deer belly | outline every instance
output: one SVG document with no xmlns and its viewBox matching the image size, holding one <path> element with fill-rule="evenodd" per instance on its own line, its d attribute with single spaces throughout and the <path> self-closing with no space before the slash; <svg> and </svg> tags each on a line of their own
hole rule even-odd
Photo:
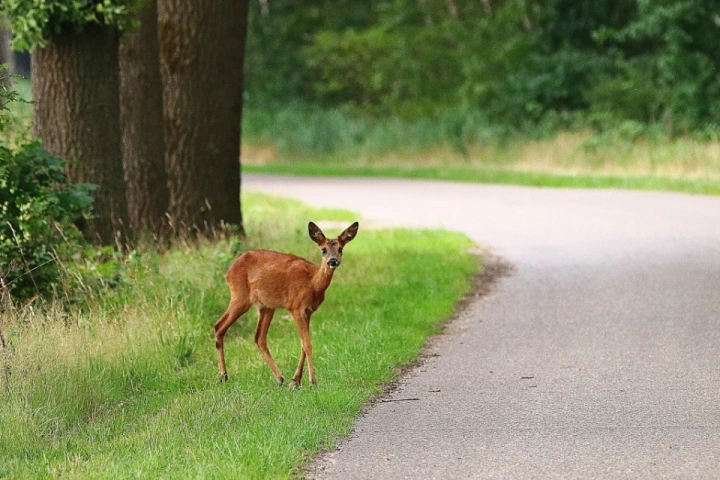
<svg viewBox="0 0 720 480">
<path fill-rule="evenodd" d="M 251 301 L 256 307 L 271 308 L 273 309 L 278 308 L 284 308 L 286 303 L 285 292 L 280 291 L 270 288 L 257 288 L 252 291 L 251 297 Z"/>
</svg>

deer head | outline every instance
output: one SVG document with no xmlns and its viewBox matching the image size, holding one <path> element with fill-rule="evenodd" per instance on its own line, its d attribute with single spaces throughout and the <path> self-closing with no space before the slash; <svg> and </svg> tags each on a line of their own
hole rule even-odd
<svg viewBox="0 0 720 480">
<path fill-rule="evenodd" d="M 354 223 L 340 234 L 336 239 L 327 239 L 321 229 L 314 222 L 309 222 L 308 227 L 309 236 L 318 246 L 322 253 L 323 262 L 330 268 L 334 269 L 340 266 L 343 252 L 343 247 L 352 240 L 356 236 L 359 226 L 358 222 Z"/>
</svg>

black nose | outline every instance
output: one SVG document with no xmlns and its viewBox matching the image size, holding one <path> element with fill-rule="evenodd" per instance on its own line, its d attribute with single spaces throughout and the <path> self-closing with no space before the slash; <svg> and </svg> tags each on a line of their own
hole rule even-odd
<svg viewBox="0 0 720 480">
<path fill-rule="evenodd" d="M 340 263 L 337 259 L 338 258 L 332 258 L 328 260 L 328 265 L 333 268 L 339 267 Z"/>
</svg>

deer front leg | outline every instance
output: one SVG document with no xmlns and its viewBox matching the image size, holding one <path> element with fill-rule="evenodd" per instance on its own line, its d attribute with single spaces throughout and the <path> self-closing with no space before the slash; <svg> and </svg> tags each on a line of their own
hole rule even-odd
<svg viewBox="0 0 720 480">
<path fill-rule="evenodd" d="M 284 382 L 284 378 L 276 364 L 267 346 L 267 335 L 270 324 L 273 318 L 274 309 L 260 308 L 259 311 L 259 318 L 255 336 L 255 342 L 273 373 L 280 387 Z"/>
<path fill-rule="evenodd" d="M 299 385 L 302 375 L 304 360 L 307 359 L 309 376 L 311 384 L 316 385 L 316 380 L 312 354 L 312 346 L 310 336 L 310 316 L 304 312 L 297 311 L 293 313 L 297 326 L 301 342 L 301 351 L 299 365 L 295 375 L 293 378 L 293 384 L 297 376 L 297 384 Z"/>
</svg>

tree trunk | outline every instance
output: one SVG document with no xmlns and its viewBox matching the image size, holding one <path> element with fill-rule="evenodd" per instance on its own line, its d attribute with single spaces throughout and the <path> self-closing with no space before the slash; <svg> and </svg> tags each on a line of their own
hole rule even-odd
<svg viewBox="0 0 720 480">
<path fill-rule="evenodd" d="M 226 223 L 242 227 L 240 207 L 240 135 L 242 107 L 244 45 L 246 34 L 248 0 L 158 0 L 158 21 L 161 67 L 164 89 L 164 100 L 166 159 L 170 191 L 170 214 L 176 227 L 196 229 L 201 233 L 209 233 Z"/>
<path fill-rule="evenodd" d="M 34 134 L 42 139 L 44 149 L 69 161 L 67 169 L 68 180 L 73 183 L 93 183 L 99 187 L 94 193 L 94 217 L 84 227 L 85 234 L 92 240 L 107 244 L 124 240 L 128 221 L 127 206 L 123 177 L 119 117 L 118 36 L 112 28 L 90 27 L 79 33 L 69 30 L 51 37 L 48 47 L 35 49 L 32 56 L 32 88 L 34 101 Z"/>
<path fill-rule="evenodd" d="M 5 18 L 0 17 L 0 65 L 4 64 L 8 64 L 8 73 L 13 73 L 13 53 L 10 47 L 12 37 L 8 28 L 3 26 Z M 3 78 L 3 81 L 10 85 L 11 81 L 9 76 Z"/>
<path fill-rule="evenodd" d="M 141 26 L 138 32 L 122 37 L 120 41 L 120 112 L 121 116 L 123 161 L 130 223 L 134 232 L 150 232 L 157 238 L 165 237 L 169 196 L 165 166 L 165 147 L 163 125 L 163 100 L 157 36 L 157 0 L 149 0 L 139 14 Z"/>
</svg>

